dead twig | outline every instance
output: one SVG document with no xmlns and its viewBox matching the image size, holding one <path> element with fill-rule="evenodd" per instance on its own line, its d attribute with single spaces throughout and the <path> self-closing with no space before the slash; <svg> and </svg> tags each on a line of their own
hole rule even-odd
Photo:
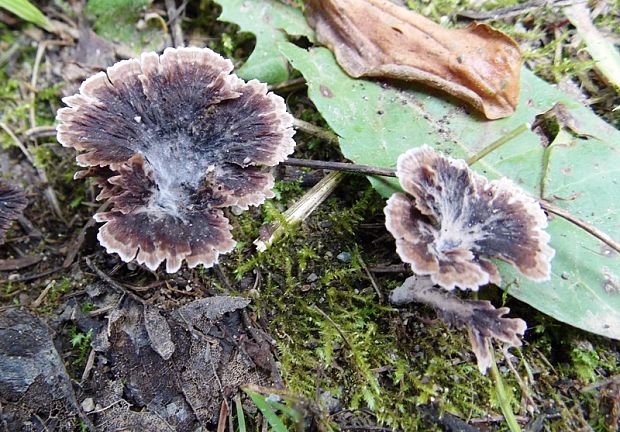
<svg viewBox="0 0 620 432">
<path fill-rule="evenodd" d="M 217 428 L 217 432 L 225 432 L 227 421 L 226 422 L 229 412 L 229 407 L 225 398 L 223 400 L 220 407 L 219 415 Z"/>
<path fill-rule="evenodd" d="M 346 162 L 321 161 L 291 158 L 289 158 L 282 162 L 282 165 L 294 166 L 336 171 L 342 171 L 366 175 L 374 175 L 392 177 L 396 176 L 394 169 L 376 167 Z"/>
<path fill-rule="evenodd" d="M 222 282 L 228 291 L 230 292 L 234 291 L 234 289 L 228 277 L 223 270 L 219 264 L 214 264 L 213 267 L 218 277 Z"/>
<path fill-rule="evenodd" d="M 401 273 L 409 271 L 406 264 L 396 264 L 394 265 L 384 265 L 372 266 L 368 269 L 373 273 Z"/>
<path fill-rule="evenodd" d="M 498 8 L 489 10 L 465 10 L 457 13 L 457 16 L 478 21 L 497 20 L 503 20 L 535 11 L 544 7 L 553 6 L 565 6 L 577 3 L 580 1 L 578 0 L 562 0 L 558 1 L 540 0 L 536 0 L 514 6 Z"/>
<path fill-rule="evenodd" d="M 182 30 L 180 22 L 180 13 L 184 8 L 186 4 L 185 2 L 177 9 L 175 0 L 165 0 L 165 4 L 167 12 L 169 28 L 171 29 L 171 36 L 174 47 L 179 47 L 184 46 L 184 39 Z"/>
<path fill-rule="evenodd" d="M 528 406 L 533 409 L 537 406 L 530 394 L 530 389 L 524 379 L 520 376 L 518 372 L 510 360 L 511 355 L 508 351 L 508 347 L 504 344 L 501 349 L 504 356 L 505 362 L 515 378 L 522 392 L 522 396 L 526 403 L 526 411 L 529 412 Z"/>
<path fill-rule="evenodd" d="M 124 399 L 120 399 L 112 403 L 107 406 L 97 410 L 92 411 L 87 413 L 87 415 L 90 415 L 100 413 L 106 411 L 116 405 L 120 403 L 124 403 L 129 407 L 133 407 L 131 406 L 133 405 Z"/>
<path fill-rule="evenodd" d="M 100 269 L 92 262 L 90 258 L 86 257 L 85 260 L 89 268 L 95 272 L 97 276 L 109 285 L 114 289 L 124 295 L 126 295 L 137 302 L 143 305 L 147 304 L 144 300 L 124 287 L 124 286 L 114 280 Z"/>
<path fill-rule="evenodd" d="M 96 352 L 94 348 L 93 347 L 90 351 L 81 379 L 80 383 L 83 384 L 88 378 L 93 367 L 95 358 L 96 356 Z"/>
<path fill-rule="evenodd" d="M 38 138 L 53 137 L 57 134 L 55 126 L 35 126 L 23 132 L 23 135 L 27 138 L 33 140 Z"/>
<path fill-rule="evenodd" d="M 20 270 L 34 265 L 38 263 L 43 259 L 43 255 L 29 255 L 31 256 L 20 257 L 22 258 L 0 260 L 0 271 L 9 271 Z"/>
<path fill-rule="evenodd" d="M 82 228 L 73 242 L 70 246 L 67 254 L 62 264 L 63 268 L 67 268 L 71 266 L 80 250 L 85 240 L 86 233 L 88 229 L 92 227 L 97 223 L 94 218 L 90 218 L 87 222 Z M 109 200 L 97 209 L 95 213 L 105 212 L 110 205 Z"/>
<path fill-rule="evenodd" d="M 380 288 L 378 283 L 366 264 L 362 258 L 358 253 L 358 260 L 361 266 L 366 274 L 378 296 L 379 300 L 383 301 L 383 295 Z"/>
<path fill-rule="evenodd" d="M 41 293 L 33 303 L 32 301 L 31 307 L 34 309 L 38 308 L 43 302 L 45 298 L 48 294 L 51 289 L 55 286 L 56 281 L 53 281 L 47 284 L 47 285 Z"/>
<path fill-rule="evenodd" d="M 293 91 L 306 86 L 306 82 L 305 78 L 301 77 L 279 83 L 270 85 L 268 87 L 269 91 L 284 93 L 289 93 Z"/>
<path fill-rule="evenodd" d="M 60 271 L 65 269 L 62 267 L 58 267 L 53 269 L 31 275 L 21 277 L 17 278 L 11 280 L 11 282 L 16 283 L 26 282 L 38 279 L 49 275 Z M 6 281 L 2 281 L 2 283 L 8 282 Z"/>
</svg>

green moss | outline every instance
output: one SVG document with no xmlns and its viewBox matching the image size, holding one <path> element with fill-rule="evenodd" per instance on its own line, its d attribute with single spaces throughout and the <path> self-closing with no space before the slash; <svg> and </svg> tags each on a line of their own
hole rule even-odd
<svg viewBox="0 0 620 432">
<path fill-rule="evenodd" d="M 271 333 L 276 337 L 282 372 L 289 391 L 313 400 L 318 388 L 340 399 L 344 406 L 352 410 L 370 408 L 383 424 L 408 430 L 416 430 L 424 419 L 416 407 L 421 404 L 437 403 L 442 409 L 464 416 L 482 416 L 491 398 L 492 386 L 488 378 L 481 376 L 472 362 L 455 362 L 468 347 L 465 334 L 451 332 L 439 325 L 414 336 L 415 342 L 400 339 L 409 335 L 400 334 L 394 326 L 400 313 L 377 296 L 359 260 L 363 249 L 356 241 L 360 223 L 381 214 L 384 202 L 369 186 L 364 179 L 349 177 L 343 186 L 348 190 L 361 190 L 344 200 L 339 196 L 329 199 L 302 227 L 297 227 L 264 253 L 246 256 L 240 251 L 235 252 L 235 276 L 239 281 L 256 269 L 262 276 L 262 282 L 253 302 L 256 313 L 269 319 Z M 274 207 L 264 206 L 261 212 L 263 221 L 274 219 Z M 350 262 L 341 261 L 336 257 L 345 250 L 351 254 Z M 327 429 L 331 421 L 326 415 L 320 420 Z M 245 227 L 243 233 L 256 232 Z M 241 217 L 241 226 L 249 222 Z M 261 219 L 252 218 L 259 224 Z"/>
<path fill-rule="evenodd" d="M 90 344 L 92 339 L 93 333 L 92 329 L 87 332 L 79 331 L 76 327 L 72 327 L 69 332 L 70 338 L 70 342 L 75 351 L 72 357 L 74 357 L 72 365 L 80 367 L 85 365 L 90 349 Z"/>
<path fill-rule="evenodd" d="M 127 40 L 131 38 L 131 34 L 135 29 L 133 28 L 144 10 L 150 4 L 150 0 L 88 0 L 86 7 L 86 12 L 89 17 L 95 21 L 95 30 L 103 37 L 108 39 Z"/>
</svg>

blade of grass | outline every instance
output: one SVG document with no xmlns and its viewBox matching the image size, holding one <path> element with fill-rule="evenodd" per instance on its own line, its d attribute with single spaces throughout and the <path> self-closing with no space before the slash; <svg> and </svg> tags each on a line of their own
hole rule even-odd
<svg viewBox="0 0 620 432">
<path fill-rule="evenodd" d="M 255 393 L 248 389 L 242 389 L 252 400 L 257 407 L 261 412 L 269 424 L 275 432 L 288 432 L 287 428 L 282 421 L 276 414 L 269 404 L 267 403 L 262 395 Z"/>
<path fill-rule="evenodd" d="M 51 24 L 47 18 L 37 7 L 33 5 L 27 0 L 0 0 L 0 7 L 9 11 L 22 19 L 37 25 L 47 30 L 51 30 Z"/>
<path fill-rule="evenodd" d="M 492 357 L 491 370 L 491 376 L 493 381 L 494 381 L 497 397 L 499 401 L 501 411 L 511 432 L 521 432 L 521 429 L 518 423 L 510 405 L 510 396 L 507 392 L 500 374 L 493 354 L 493 350 L 491 350 Z"/>
<path fill-rule="evenodd" d="M 239 392 L 235 397 L 235 402 L 236 410 L 238 425 L 238 432 L 246 432 L 246 427 L 244 414 L 240 396 Z"/>
</svg>

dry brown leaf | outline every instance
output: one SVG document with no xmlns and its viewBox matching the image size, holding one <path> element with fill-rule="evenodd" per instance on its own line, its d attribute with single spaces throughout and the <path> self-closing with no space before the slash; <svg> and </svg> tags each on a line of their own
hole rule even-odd
<svg viewBox="0 0 620 432">
<path fill-rule="evenodd" d="M 507 35 L 484 24 L 474 23 L 463 29 L 447 29 L 416 13 L 385 0 L 307 0 L 307 15 L 309 23 L 314 27 L 319 41 L 334 51 L 338 62 L 348 74 L 354 77 L 377 77 L 421 82 L 466 101 L 490 119 L 506 117 L 513 113 L 518 102 L 521 55 L 517 43 Z"/>
</svg>

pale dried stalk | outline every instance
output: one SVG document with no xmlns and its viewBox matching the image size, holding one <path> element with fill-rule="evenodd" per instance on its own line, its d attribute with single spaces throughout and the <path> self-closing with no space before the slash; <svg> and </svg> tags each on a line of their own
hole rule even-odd
<svg viewBox="0 0 620 432">
<path fill-rule="evenodd" d="M 285 219 L 285 225 L 288 226 L 302 222 L 333 192 L 345 176 L 342 172 L 331 172 L 311 189 L 298 201 L 286 211 L 283 215 Z M 259 252 L 265 251 L 278 237 L 282 235 L 285 229 L 280 223 L 276 223 L 273 227 L 273 232 L 265 239 L 258 238 L 254 242 Z"/>
</svg>

